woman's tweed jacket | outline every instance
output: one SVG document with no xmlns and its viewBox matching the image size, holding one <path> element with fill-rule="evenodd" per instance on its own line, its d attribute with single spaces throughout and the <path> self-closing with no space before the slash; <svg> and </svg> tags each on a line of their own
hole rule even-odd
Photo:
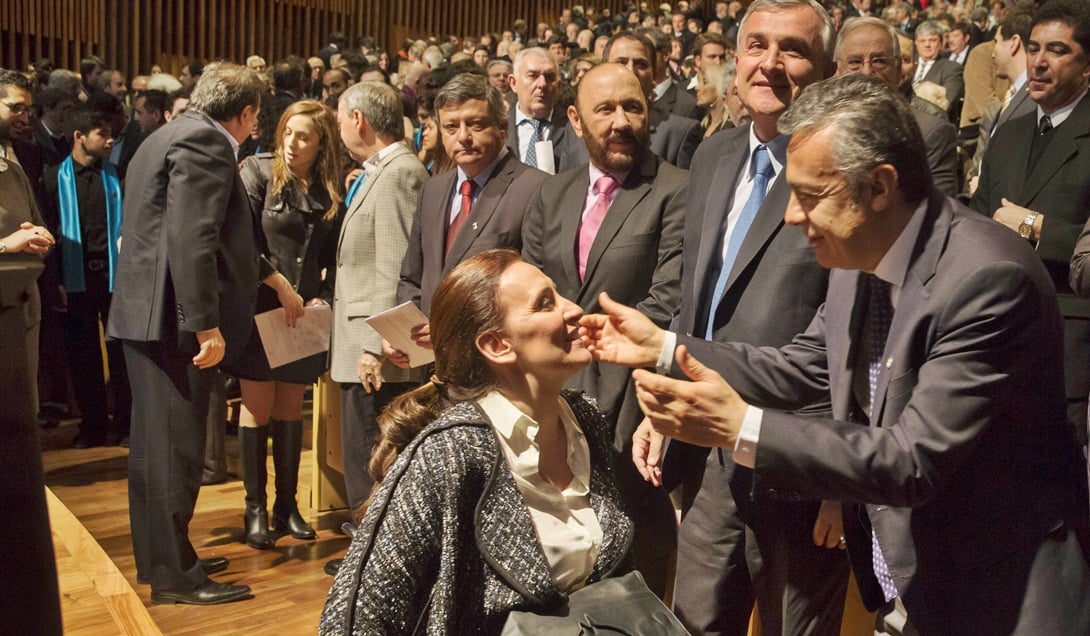
<svg viewBox="0 0 1090 636">
<path fill-rule="evenodd" d="M 425 633 L 459 635 L 499 633 L 510 609 L 545 609 L 562 601 L 566 595 L 555 587 L 529 513 L 485 415 L 475 402 L 463 402 L 449 409 L 412 441 L 394 464 L 369 509 L 332 586 L 321 618 L 320 633 L 364 635 Z M 597 513 L 604 540 L 588 583 L 627 572 L 633 523 L 621 507 L 612 472 L 611 435 L 604 419 L 591 400 L 575 392 L 565 391 L 562 396 L 568 401 L 586 437 L 591 455 L 590 504 Z"/>
</svg>

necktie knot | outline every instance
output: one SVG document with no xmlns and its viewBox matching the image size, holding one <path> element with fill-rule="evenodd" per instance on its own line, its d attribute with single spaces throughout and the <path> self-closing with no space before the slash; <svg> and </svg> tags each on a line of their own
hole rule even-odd
<svg viewBox="0 0 1090 636">
<path fill-rule="evenodd" d="M 767 180 L 774 176 L 774 172 L 770 155 L 767 149 L 764 145 L 759 145 L 754 149 L 753 162 L 753 172 L 754 176 L 762 176 Z"/>
<path fill-rule="evenodd" d="M 595 180 L 595 189 L 598 195 L 603 195 L 607 197 L 611 196 L 618 186 L 617 180 L 612 175 L 605 175 Z"/>
<path fill-rule="evenodd" d="M 472 179 L 468 179 L 461 183 L 460 189 L 460 193 L 463 197 L 468 196 L 472 197 L 474 190 L 475 183 Z"/>
<path fill-rule="evenodd" d="M 1039 134 L 1043 135 L 1048 133 L 1053 129 L 1053 125 L 1049 116 L 1050 115 L 1043 115 L 1039 123 Z"/>
</svg>

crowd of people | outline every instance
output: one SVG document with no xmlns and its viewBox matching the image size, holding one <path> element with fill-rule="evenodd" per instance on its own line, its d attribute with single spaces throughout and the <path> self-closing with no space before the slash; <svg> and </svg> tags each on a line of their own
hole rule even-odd
<svg viewBox="0 0 1090 636">
<path fill-rule="evenodd" d="M 405 41 L 395 53 L 337 32 L 310 58 L 191 61 L 176 78 L 157 69 L 130 78 L 93 56 L 71 71 L 39 59 L 27 72 L 0 70 L 0 255 L 46 264 L 26 293 L 26 329 L 42 427 L 78 408 L 76 447 L 128 446 L 130 518 L 138 578 L 156 603 L 216 604 L 246 598 L 251 588 L 211 580 L 228 562 L 198 557 L 187 534 L 200 486 L 227 479 L 223 439 L 227 386 L 240 390 L 239 447 L 245 496 L 242 541 L 257 550 L 317 536 L 296 505 L 305 392 L 325 372 L 338 385 L 345 485 L 355 536 L 348 554 L 325 565 L 335 579 L 320 624 L 321 633 L 499 633 L 517 612 L 554 613 L 570 594 L 635 570 L 691 634 L 745 634 L 755 603 L 763 634 L 839 634 L 850 571 L 880 634 L 1084 634 L 1090 632 L 1090 521 L 1086 459 L 1090 345 L 1090 7 L 1078 0 L 680 1 L 655 7 L 641 1 L 616 14 L 573 5 L 553 24 L 518 21 L 498 33 Z M 289 329 L 322 310 L 333 316 L 329 351 L 272 367 L 253 317 L 277 308 Z M 383 338 L 364 320 L 408 301 L 429 318 L 412 329 L 413 351 L 432 350 L 426 364 Z M 270 438 L 277 493 L 270 518 L 267 497 Z"/>
</svg>

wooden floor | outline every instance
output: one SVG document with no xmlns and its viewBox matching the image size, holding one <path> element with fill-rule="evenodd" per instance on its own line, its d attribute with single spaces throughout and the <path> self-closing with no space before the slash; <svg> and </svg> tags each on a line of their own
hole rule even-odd
<svg viewBox="0 0 1090 636">
<path fill-rule="evenodd" d="M 127 450 L 116 447 L 77 450 L 70 448 L 76 427 L 70 424 L 41 432 L 46 486 L 86 529 L 123 576 L 111 582 L 107 563 L 97 563 L 93 547 L 70 534 L 74 530 L 51 510 L 66 634 L 145 634 L 148 630 L 140 627 L 139 606 L 125 608 L 125 581 L 144 605 L 150 618 L 163 634 L 198 634 L 202 635 L 247 633 L 314 634 L 331 580 L 322 570 L 327 559 L 341 556 L 349 540 L 334 531 L 320 530 L 318 540 L 310 542 L 283 537 L 272 550 L 256 551 L 240 542 L 244 491 L 238 477 L 237 437 L 227 436 L 230 478 L 225 484 L 202 487 L 189 534 L 200 557 L 223 556 L 232 560 L 228 571 L 213 576 L 215 580 L 252 586 L 253 598 L 234 603 L 210 607 L 151 605 L 149 587 L 137 584 L 129 530 L 126 471 Z M 309 519 L 310 450 L 304 449 L 300 478 L 300 511 Z"/>
</svg>

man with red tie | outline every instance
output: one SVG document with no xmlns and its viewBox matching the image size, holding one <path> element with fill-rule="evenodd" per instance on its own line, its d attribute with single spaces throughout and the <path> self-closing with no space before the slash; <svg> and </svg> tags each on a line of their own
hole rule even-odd
<svg viewBox="0 0 1090 636">
<path fill-rule="evenodd" d="M 647 98 L 636 75 L 622 64 L 606 63 L 589 71 L 580 83 L 576 103 L 567 110 L 571 126 L 586 146 L 590 162 L 548 178 L 531 202 L 523 224 L 523 257 L 555 280 L 559 294 L 578 303 L 587 312 L 599 312 L 598 295 L 602 291 L 638 307 L 660 325 L 669 324 L 680 295 L 681 246 L 689 180 L 687 172 L 670 165 L 649 150 L 650 133 Z M 662 592 L 666 583 L 662 564 L 672 560 L 676 522 L 662 489 L 648 488 L 628 460 L 618 462 L 618 485 L 633 507 L 638 522 L 634 550 L 637 565 L 652 588 Z M 597 399 L 599 407 L 614 428 L 615 449 L 628 457 L 632 433 L 642 418 L 634 395 L 629 370 L 617 366 L 595 363 L 575 376 L 570 385 Z"/>
</svg>

